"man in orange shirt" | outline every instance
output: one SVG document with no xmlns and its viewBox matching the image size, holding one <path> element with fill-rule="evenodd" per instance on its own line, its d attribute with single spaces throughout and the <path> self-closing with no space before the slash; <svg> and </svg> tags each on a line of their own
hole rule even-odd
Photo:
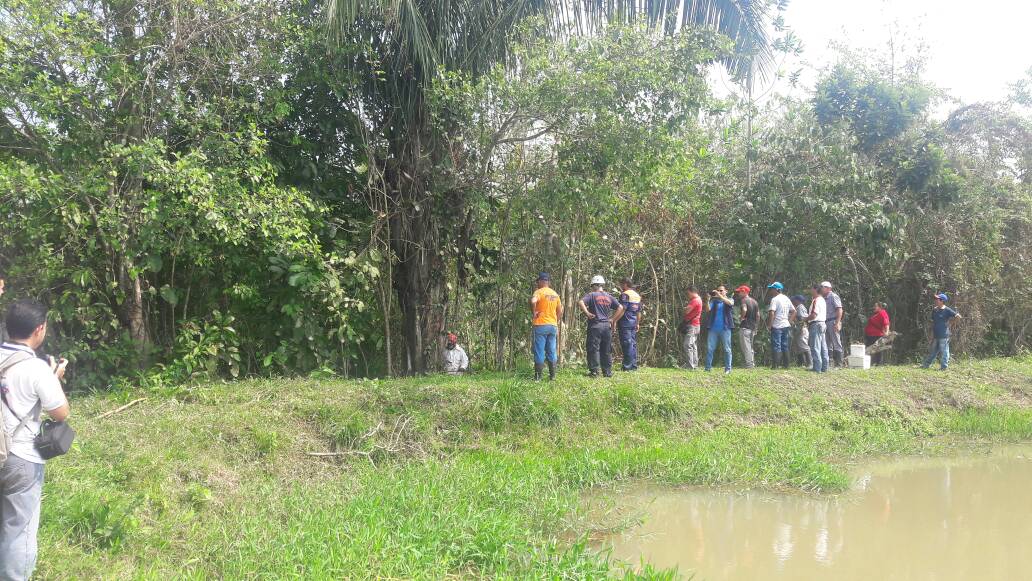
<svg viewBox="0 0 1032 581">
<path fill-rule="evenodd" d="M 533 350 L 535 366 L 535 381 L 541 381 L 543 369 L 546 361 L 549 369 L 549 381 L 554 380 L 557 360 L 556 345 L 559 321 L 561 320 L 563 311 L 560 297 L 550 286 L 551 281 L 550 276 L 547 272 L 541 272 L 536 280 L 537 288 L 532 297 L 530 304 L 533 315 Z"/>
</svg>

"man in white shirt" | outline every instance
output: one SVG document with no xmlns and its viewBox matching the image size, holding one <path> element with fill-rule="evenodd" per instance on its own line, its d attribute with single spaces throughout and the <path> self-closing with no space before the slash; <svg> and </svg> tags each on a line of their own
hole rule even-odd
<svg viewBox="0 0 1032 581">
<path fill-rule="evenodd" d="M 442 354 L 442 366 L 445 373 L 455 375 L 459 375 L 467 372 L 469 365 L 468 356 L 462 347 L 458 345 L 456 335 L 452 333 L 448 333 L 446 346 Z"/>
<path fill-rule="evenodd" d="M 9 367 L 4 375 L 2 408 L 4 429 L 13 437 L 7 460 L 0 469 L 0 581 L 26 580 L 31 577 L 36 561 L 38 528 L 44 470 L 44 462 L 34 445 L 34 439 L 40 430 L 41 410 L 57 421 L 65 420 L 69 414 L 69 406 L 60 382 L 64 376 L 67 360 L 56 361 L 51 356 L 49 364 L 36 356 L 36 351 L 45 340 L 47 311 L 43 305 L 31 300 L 19 300 L 12 304 L 5 315 L 9 340 L 0 346 L 0 366 L 12 356 L 21 360 Z"/>
<path fill-rule="evenodd" d="M 784 285 L 779 282 L 773 282 L 766 288 L 774 295 L 769 304 L 767 323 L 770 332 L 772 345 L 772 370 L 780 367 L 789 368 L 790 332 L 791 327 L 790 318 L 793 309 L 791 301 L 784 293 Z"/>
<path fill-rule="evenodd" d="M 820 373 L 828 371 L 828 350 L 826 332 L 827 307 L 820 285 L 815 285 L 812 290 L 812 300 L 807 318 L 809 326 L 811 356 L 813 363 L 812 371 Z"/>
</svg>

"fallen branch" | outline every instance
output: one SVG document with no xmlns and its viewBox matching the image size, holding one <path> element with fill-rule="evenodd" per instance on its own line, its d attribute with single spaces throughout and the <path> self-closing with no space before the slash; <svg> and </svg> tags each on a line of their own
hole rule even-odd
<svg viewBox="0 0 1032 581">
<path fill-rule="evenodd" d="M 120 407 L 97 416 L 94 420 L 97 420 L 105 418 L 125 410 L 139 403 L 147 400 L 147 397 L 134 400 Z"/>
<path fill-rule="evenodd" d="M 306 454 L 310 456 L 321 457 L 333 457 L 355 455 L 359 455 L 368 456 L 371 454 L 369 452 L 353 450 L 348 451 L 330 452 L 306 452 Z"/>
</svg>

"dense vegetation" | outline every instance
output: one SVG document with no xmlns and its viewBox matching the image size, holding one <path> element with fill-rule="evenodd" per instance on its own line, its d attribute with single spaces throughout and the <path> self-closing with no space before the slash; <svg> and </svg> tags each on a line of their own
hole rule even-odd
<svg viewBox="0 0 1032 581">
<path fill-rule="evenodd" d="M 905 354 L 922 347 L 930 293 L 945 289 L 965 316 L 953 348 L 975 354 L 1013 354 L 1027 348 L 1032 338 L 1032 291 L 1032 127 L 1028 79 L 1006 101 L 965 105 L 939 120 L 931 112 L 949 105 L 948 95 L 922 81 L 920 63 L 844 53 L 805 99 L 775 99 L 760 109 L 750 97 L 753 80 L 774 73 L 772 54 L 799 49 L 771 2 L 357 1 L 310 3 L 287 0 L 0 0 L 0 267 L 12 297 L 37 296 L 55 309 L 53 349 L 73 359 L 72 385 L 98 388 L 140 373 L 161 383 L 194 377 L 299 374 L 385 375 L 430 369 L 444 330 L 458 330 L 479 368 L 509 369 L 524 357 L 529 318 L 525 305 L 534 272 L 551 270 L 567 303 L 574 301 L 591 274 L 635 276 L 647 303 L 641 353 L 650 365 L 669 363 L 677 345 L 676 322 L 687 284 L 786 282 L 791 290 L 824 278 L 836 282 L 847 305 L 846 333 L 856 339 L 871 301 L 887 301 Z M 581 357 L 576 310 L 569 307 L 561 351 L 568 362 Z M 727 67 L 742 94 L 715 99 L 706 74 Z"/>
<path fill-rule="evenodd" d="M 177 388 L 110 415 L 137 392 L 90 395 L 74 402 L 81 439 L 71 453 L 49 466 L 42 520 L 40 576 L 45 579 L 292 578 L 317 579 L 435 579 L 458 578 L 539 579 L 600 579 L 622 571 L 586 544 L 591 535 L 618 525 L 583 510 L 584 490 L 635 477 L 674 484 L 737 484 L 797 490 L 839 492 L 848 487 L 850 462 L 886 453 L 944 453 L 959 445 L 1032 439 L 1032 359 L 1021 357 L 962 362 L 946 374 L 897 366 L 814 376 L 801 371 L 741 371 L 729 376 L 651 369 L 597 383 L 567 371 L 554 383 L 533 384 L 509 374 L 381 380 L 255 380 Z M 653 572 L 653 578 L 673 578 L 665 572 Z"/>
</svg>

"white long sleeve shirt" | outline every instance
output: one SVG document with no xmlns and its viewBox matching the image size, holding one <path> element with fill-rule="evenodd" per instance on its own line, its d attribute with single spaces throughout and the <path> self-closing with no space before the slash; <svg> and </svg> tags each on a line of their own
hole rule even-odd
<svg viewBox="0 0 1032 581">
<path fill-rule="evenodd" d="M 457 345 L 452 349 L 445 348 L 442 353 L 442 358 L 443 370 L 447 373 L 457 373 L 463 370 L 467 370 L 469 366 L 469 361 L 466 353 L 461 346 Z"/>
</svg>

